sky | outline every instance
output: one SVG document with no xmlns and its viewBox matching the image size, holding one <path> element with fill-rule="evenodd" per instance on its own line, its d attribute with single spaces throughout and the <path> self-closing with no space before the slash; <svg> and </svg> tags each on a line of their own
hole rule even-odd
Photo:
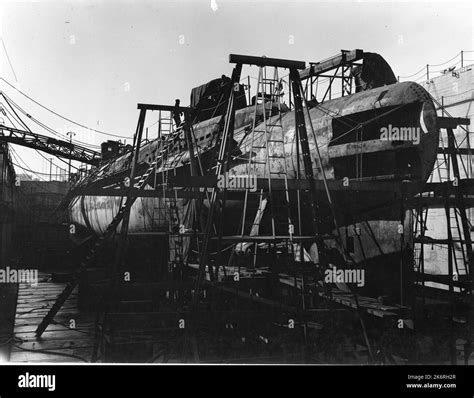
<svg viewBox="0 0 474 398">
<path fill-rule="evenodd" d="M 255 55 L 315 62 L 338 53 L 342 49 L 360 49 L 381 54 L 389 63 L 397 76 L 409 76 L 427 65 L 444 63 L 462 50 L 473 50 L 473 7 L 471 1 L 392 2 L 380 1 L 244 1 L 202 0 L 187 1 L 135 0 L 10 1 L 0 0 L 0 34 L 3 44 L 0 48 L 0 76 L 35 100 L 58 113 L 85 126 L 132 139 L 138 118 L 137 103 L 173 104 L 180 97 L 182 105 L 188 105 L 191 88 L 233 71 L 227 59 L 230 53 Z M 0 89 L 29 114 L 60 133 L 76 132 L 76 139 L 96 145 L 112 137 L 76 126 L 42 109 L 0 80 Z M 48 161 L 33 150 L 14 146 L 18 163 L 37 172 L 49 173 Z M 30 123 L 32 130 L 42 134 L 49 134 Z M 150 126 L 157 118 L 153 114 L 145 123 Z M 55 158 L 54 164 L 66 168 L 65 164 Z"/>
</svg>

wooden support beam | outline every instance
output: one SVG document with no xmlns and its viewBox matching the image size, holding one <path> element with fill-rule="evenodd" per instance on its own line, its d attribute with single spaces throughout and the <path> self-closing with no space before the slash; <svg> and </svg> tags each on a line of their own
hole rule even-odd
<svg viewBox="0 0 474 398">
<path fill-rule="evenodd" d="M 400 182 L 401 178 L 390 178 L 386 178 L 367 180 L 350 179 L 348 184 L 343 180 L 327 180 L 328 188 L 332 191 L 379 191 L 400 192 Z M 208 188 L 215 187 L 217 183 L 217 178 L 214 174 L 213 176 L 192 177 L 186 176 L 169 176 L 169 183 L 171 187 L 195 187 Z M 308 180 L 304 179 L 288 179 L 288 190 L 308 190 L 310 186 Z M 256 178 L 256 189 L 268 190 L 268 178 Z M 275 179 L 272 183 L 272 189 L 285 189 L 285 179 Z M 324 184 L 322 180 L 314 180 L 316 190 L 324 190 Z M 408 183 L 417 187 L 420 183 Z M 226 188 L 231 193 L 234 189 Z"/>
<path fill-rule="evenodd" d="M 431 209 L 435 209 L 435 208 L 439 209 L 444 208 L 447 199 L 441 196 L 436 197 L 431 197 L 413 198 L 409 200 L 409 204 L 410 208 L 415 209 L 419 209 L 421 206 L 426 208 L 427 207 Z M 474 197 L 464 199 L 466 207 L 469 208 L 474 208 Z M 457 199 L 453 197 L 448 199 L 450 206 L 455 206 Z"/>
<path fill-rule="evenodd" d="M 216 187 L 217 180 L 215 175 L 207 175 L 209 176 L 181 177 L 169 176 L 169 188 L 165 190 L 164 195 L 161 186 L 154 190 L 141 190 L 134 188 L 132 192 L 134 197 L 173 197 L 177 194 L 178 198 L 197 198 L 201 197 L 199 192 L 193 192 L 184 190 L 184 188 L 205 188 L 210 189 Z M 348 184 L 341 180 L 327 180 L 329 191 L 341 191 L 388 192 L 401 193 L 400 183 L 400 179 L 386 179 L 362 181 L 355 179 L 350 179 Z M 124 188 L 99 188 L 91 187 L 77 190 L 76 196 L 111 196 L 115 197 L 126 196 L 128 189 Z M 288 179 L 288 190 L 309 190 L 309 184 L 306 179 Z M 268 179 L 264 178 L 256 178 L 256 189 L 268 191 Z M 282 179 L 272 181 L 272 189 L 276 190 L 285 188 L 285 181 Z M 227 188 L 228 195 L 234 196 L 238 197 L 245 193 L 244 189 L 240 190 Z M 320 180 L 315 180 L 314 183 L 317 191 L 324 191 L 324 183 Z M 410 182 L 414 189 L 421 185 L 416 182 Z M 440 186 L 435 186 L 440 189 Z"/>
<path fill-rule="evenodd" d="M 472 148 L 457 148 L 453 149 L 449 148 L 438 148 L 438 154 L 448 154 L 467 155 L 472 155 L 474 151 Z"/>
<path fill-rule="evenodd" d="M 425 184 L 424 192 L 428 192 L 433 191 L 441 193 L 447 190 L 454 195 L 456 187 L 454 186 L 452 181 L 448 182 L 429 182 Z M 474 178 L 463 178 L 458 180 L 458 185 L 463 187 L 463 189 L 468 189 L 470 193 L 474 193 Z"/>
<path fill-rule="evenodd" d="M 319 62 L 315 63 L 310 63 L 309 67 L 300 72 L 300 79 L 304 80 L 314 76 L 318 76 L 324 73 L 343 65 L 357 61 L 363 58 L 364 50 L 356 49 L 357 50 L 346 51 L 342 51 L 341 54 L 324 61 Z"/>
<path fill-rule="evenodd" d="M 465 243 L 466 241 L 465 240 L 457 239 L 443 239 L 431 238 L 426 236 L 422 237 L 420 236 L 414 238 L 414 242 L 416 243 L 420 243 L 428 245 L 433 244 L 449 244 L 450 242 L 461 243 Z"/>
<path fill-rule="evenodd" d="M 436 274 L 438 275 L 432 274 L 421 273 L 415 276 L 421 281 L 422 280 L 426 282 L 433 282 L 447 285 L 452 284 L 453 287 L 461 288 L 465 289 L 469 289 L 470 285 L 470 282 L 467 275 L 458 275 L 458 280 L 453 281 L 452 275 L 444 274 Z"/>
<path fill-rule="evenodd" d="M 185 113 L 189 112 L 193 109 L 189 107 L 188 107 L 163 105 L 155 104 L 148 104 L 138 103 L 137 108 L 137 109 L 141 110 L 162 111 L 167 111 L 172 112 L 177 111 Z"/>
<path fill-rule="evenodd" d="M 233 54 L 229 54 L 229 63 L 253 65 L 264 67 L 267 66 L 285 68 L 303 69 L 306 67 L 306 63 L 303 61 L 299 61 L 282 59 L 252 56 Z"/>
<path fill-rule="evenodd" d="M 259 242 L 257 243 L 265 242 L 286 241 L 290 239 L 295 242 L 315 242 L 315 236 L 300 236 L 292 235 L 291 237 L 288 235 L 275 236 L 271 235 L 264 236 L 262 235 L 252 235 L 254 236 L 246 235 L 236 235 L 232 236 L 221 236 L 222 241 L 231 242 Z M 333 240 L 335 237 L 327 235 L 328 236 L 322 236 L 320 237 L 325 238 L 328 240 Z M 215 240 L 217 237 L 211 239 Z"/>
<path fill-rule="evenodd" d="M 439 129 L 440 128 L 449 128 L 454 129 L 458 127 L 458 125 L 470 125 L 470 119 L 468 118 L 447 117 L 446 117 L 437 117 Z"/>
</svg>

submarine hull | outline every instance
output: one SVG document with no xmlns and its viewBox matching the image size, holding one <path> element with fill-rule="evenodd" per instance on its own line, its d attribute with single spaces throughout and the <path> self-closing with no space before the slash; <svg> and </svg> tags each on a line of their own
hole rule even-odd
<svg viewBox="0 0 474 398">
<path fill-rule="evenodd" d="M 309 110 L 306 123 L 314 177 L 320 181 L 325 174 L 327 180 L 347 184 L 347 190 L 340 189 L 330 192 L 338 227 L 345 243 L 360 267 L 370 267 L 369 275 L 397 275 L 402 282 L 409 279 L 412 270 L 401 265 L 401 254 L 413 252 L 413 245 L 409 212 L 401 208 L 399 195 L 395 192 L 378 188 L 377 182 L 408 180 L 415 183 L 405 195 L 414 196 L 428 179 L 435 161 L 438 145 L 439 133 L 435 108 L 428 93 L 416 83 L 406 82 L 389 85 L 328 101 Z M 185 220 L 186 228 L 192 228 L 194 200 L 188 199 L 138 198 L 132 206 L 129 227 L 131 233 L 170 230 L 179 219 Z M 254 175 L 258 178 L 267 178 L 266 149 L 262 148 L 266 137 L 251 134 L 254 106 L 236 112 L 234 138 L 239 151 L 228 168 L 231 175 Z M 69 215 L 72 222 L 98 234 L 104 232 L 120 208 L 122 197 L 78 196 L 69 203 Z M 267 121 L 267 125 L 278 124 L 283 127 L 284 153 L 281 145 L 268 145 L 270 156 L 284 155 L 284 161 L 271 166 L 273 170 L 285 171 L 288 179 L 294 179 L 304 169 L 302 161 L 298 164 L 294 112 L 289 111 L 280 115 L 274 115 Z M 217 117 L 192 126 L 208 170 L 213 164 L 221 117 Z M 175 154 L 169 157 L 167 164 L 157 167 L 155 182 L 159 183 L 164 171 L 170 170 L 183 175 L 189 174 L 189 156 L 182 143 L 176 143 Z M 228 200 L 226 204 L 225 234 L 235 235 L 241 233 L 240 225 L 244 204 L 241 200 Z M 316 199 L 320 207 L 320 227 L 323 233 L 334 233 L 334 225 L 326 193 L 319 190 Z M 303 192 L 302 197 L 301 231 L 303 235 L 312 233 L 313 229 L 309 212 L 310 197 Z M 128 157 L 124 156 L 103 166 L 104 175 L 126 175 Z M 144 170 L 159 151 L 159 142 L 154 141 L 142 147 L 139 163 Z M 376 291 L 393 296 L 400 294 L 399 283 L 392 278 L 393 283 L 380 285 L 380 277 L 372 280 L 377 287 Z M 350 184 L 358 181 L 374 181 L 373 190 L 356 190 Z M 265 234 L 270 224 L 270 212 L 266 211 L 262 217 L 260 234 Z M 282 132 L 279 128 L 266 128 L 271 139 L 280 139 Z M 172 201 L 178 207 L 179 217 L 170 218 Z M 289 210 L 298 218 L 298 208 L 293 207 Z M 400 234 L 400 224 L 405 226 L 402 240 Z M 100 175 L 89 184 L 97 184 L 101 179 Z M 255 130 L 265 129 L 261 123 Z M 316 145 L 322 158 L 319 162 Z"/>
</svg>

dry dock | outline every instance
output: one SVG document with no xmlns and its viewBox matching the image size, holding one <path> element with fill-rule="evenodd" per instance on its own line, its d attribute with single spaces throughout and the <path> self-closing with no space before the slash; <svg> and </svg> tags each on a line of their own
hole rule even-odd
<svg viewBox="0 0 474 398">
<path fill-rule="evenodd" d="M 23 283 L 19 284 L 19 288 L 14 327 L 14 343 L 11 350 L 10 362 L 46 362 L 50 363 L 63 362 L 73 363 L 82 362 L 89 362 L 93 345 L 93 335 L 94 331 L 93 320 L 90 316 L 79 313 L 77 302 L 77 290 L 70 296 L 58 314 L 53 324 L 51 324 L 39 340 L 34 333 L 38 324 L 49 310 L 59 294 L 65 288 L 65 283 L 52 283 L 50 274 L 41 274 L 39 283 L 35 285 Z"/>
</svg>

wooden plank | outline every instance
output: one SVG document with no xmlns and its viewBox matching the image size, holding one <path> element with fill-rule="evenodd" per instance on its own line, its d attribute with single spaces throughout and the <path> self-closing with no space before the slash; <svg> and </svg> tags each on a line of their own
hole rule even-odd
<svg viewBox="0 0 474 398">
<path fill-rule="evenodd" d="M 41 362 L 64 362 L 69 363 L 85 362 L 78 359 L 54 354 L 52 349 L 50 353 L 16 350 L 18 351 L 12 351 L 11 356 L 11 362 L 30 362 L 34 361 Z M 90 361 L 92 350 L 89 348 L 81 348 L 75 349 L 65 349 L 57 350 L 58 353 L 69 355 L 77 355 L 84 358 L 86 361 Z"/>
<path fill-rule="evenodd" d="M 470 125 L 470 119 L 468 118 L 448 117 L 437 117 L 439 128 L 449 128 L 453 129 L 457 128 L 458 125 Z"/>
<path fill-rule="evenodd" d="M 26 313 L 19 315 L 17 313 L 17 319 L 22 319 L 39 318 L 41 321 L 44 317 L 44 315 L 45 311 L 40 312 L 38 311 L 34 311 L 32 312 Z M 63 319 L 67 317 L 71 319 L 78 316 L 78 313 L 74 311 L 63 311 L 58 313 L 57 318 L 55 316 L 55 319 Z M 72 310 L 76 310 L 75 306 Z"/>
<path fill-rule="evenodd" d="M 59 292 L 61 291 L 61 287 L 56 287 L 44 286 L 46 287 L 38 286 L 33 286 L 30 288 L 20 288 L 19 293 L 21 295 L 30 295 L 28 296 L 39 294 L 54 294 L 55 292 Z"/>
<path fill-rule="evenodd" d="M 63 340 L 31 341 L 25 341 L 17 345 L 26 349 L 59 349 L 76 348 L 84 348 L 93 347 L 93 340 L 89 338 L 83 339 L 79 339 L 67 340 Z M 13 346 L 12 350 L 20 350 Z"/>
<path fill-rule="evenodd" d="M 473 153 L 473 149 L 471 148 L 457 148 L 453 149 L 447 148 L 438 148 L 438 149 L 437 153 L 440 154 L 445 154 L 443 153 L 450 154 L 467 155 L 472 155 Z"/>
<path fill-rule="evenodd" d="M 214 321 L 221 322 L 231 322 L 233 321 L 246 322 L 250 320 L 269 319 L 274 319 L 280 317 L 287 317 L 283 314 L 275 314 L 269 311 L 264 310 L 256 311 L 236 311 L 232 312 L 224 311 L 215 311 L 211 312 L 203 310 L 192 314 L 184 311 L 180 312 L 171 311 L 153 312 L 126 312 L 110 313 L 108 317 L 109 326 L 113 328 L 114 332 L 121 331 L 135 331 L 139 333 L 168 330 L 179 330 L 179 319 L 184 319 L 188 322 L 195 323 Z"/>
<path fill-rule="evenodd" d="M 43 306 L 47 307 L 51 307 L 54 303 L 56 299 L 54 298 L 50 298 L 48 299 L 40 299 L 36 300 L 24 301 L 18 303 L 17 308 L 21 310 L 31 308 L 41 307 Z M 67 304 L 70 306 L 73 306 L 77 304 L 77 299 L 69 301 L 69 299 Z"/>
<path fill-rule="evenodd" d="M 47 282 L 35 285 L 21 284 L 19 288 L 14 330 L 15 335 L 22 342 L 12 347 L 11 362 L 81 362 L 80 360 L 69 357 L 60 356 L 52 353 L 45 353 L 25 351 L 22 349 L 43 349 L 84 356 L 88 361 L 92 349 L 95 330 L 95 325 L 92 318 L 78 313 L 78 296 L 77 287 L 55 318 L 55 323 L 50 324 L 40 340 L 36 335 L 36 329 L 55 302 L 58 296 L 63 290 L 66 284 L 60 283 Z M 67 326 L 72 318 L 76 323 L 76 329 L 69 329 Z"/>
<path fill-rule="evenodd" d="M 20 291 L 19 297 L 40 297 L 45 296 L 54 297 L 54 296 L 59 294 L 60 293 L 60 289 L 48 290 L 50 289 L 42 289 L 41 291 L 35 292 L 30 291 L 26 292 L 24 292 Z"/>
<path fill-rule="evenodd" d="M 90 316 L 85 316 L 82 314 L 71 313 L 71 314 L 60 315 L 55 318 L 55 322 L 65 323 L 69 323 L 70 319 L 74 319 L 77 325 L 82 324 L 93 323 Z M 36 316 L 28 318 L 16 318 L 15 326 L 38 325 L 41 321 L 43 317 L 39 316 Z"/>
<path fill-rule="evenodd" d="M 363 58 L 363 50 L 355 49 L 356 50 L 346 51 L 327 60 L 315 63 L 310 63 L 310 66 L 300 72 L 300 79 L 303 80 L 310 78 L 312 76 L 316 76 L 322 73 L 327 72 L 341 65 L 357 61 Z"/>
<path fill-rule="evenodd" d="M 168 105 L 150 104 L 138 103 L 137 105 L 137 109 L 141 110 L 164 111 L 173 112 L 177 111 L 185 113 L 191 111 L 191 107 L 173 106 Z"/>
<path fill-rule="evenodd" d="M 288 68 L 303 69 L 306 67 L 306 63 L 303 61 L 299 61 L 283 59 L 271 58 L 264 57 L 243 55 L 235 54 L 229 54 L 229 63 L 252 65 L 259 66 L 270 66 L 284 68 Z"/>
<path fill-rule="evenodd" d="M 394 312 L 384 310 L 375 306 L 362 305 L 359 301 L 359 307 L 363 308 L 366 312 L 379 317 L 393 316 L 397 316 L 398 314 Z M 337 297 L 337 295 L 328 296 L 321 292 L 319 294 L 320 296 L 330 300 L 352 308 L 357 309 L 357 306 L 354 299 L 350 299 L 346 297 Z"/>
<path fill-rule="evenodd" d="M 57 364 L 62 363 L 66 364 L 75 363 L 81 363 L 84 361 L 74 360 L 69 360 L 65 358 L 59 359 L 46 359 L 48 360 L 43 359 L 36 354 L 36 355 L 29 357 L 29 359 L 25 361 L 26 360 L 16 360 L 11 362 L 20 363 L 26 362 L 29 364 L 42 364 L 40 365 L 47 363 Z"/>
<path fill-rule="evenodd" d="M 66 284 L 60 283 L 62 284 L 54 283 L 38 283 L 40 284 L 26 286 L 23 284 L 20 285 L 19 293 L 28 292 L 28 293 L 43 292 L 47 292 L 56 290 L 59 291 L 63 289 L 65 285 Z"/>
<path fill-rule="evenodd" d="M 67 331 L 65 330 L 76 331 L 80 333 L 89 332 L 94 330 L 94 322 L 89 322 L 84 324 L 76 324 L 76 328 L 70 328 L 56 323 L 52 323 L 48 328 L 49 331 Z M 37 329 L 37 324 L 32 324 L 28 325 L 15 325 L 15 333 L 20 333 L 33 332 Z"/>
<path fill-rule="evenodd" d="M 29 302 L 38 302 L 36 303 L 42 302 L 46 302 L 50 301 L 53 302 L 56 300 L 57 296 L 53 294 L 54 295 L 46 296 L 35 296 L 28 298 L 19 298 L 19 300 L 22 304 L 26 304 Z M 71 302 L 77 301 L 77 296 L 71 298 L 69 298 L 68 301 Z"/>
<path fill-rule="evenodd" d="M 51 308 L 52 304 L 50 305 L 41 304 L 36 307 L 34 305 L 31 307 L 23 306 L 18 308 L 19 311 L 16 313 L 20 316 L 31 312 L 40 313 L 46 312 Z M 77 306 L 74 304 L 71 304 L 63 306 L 62 310 L 64 311 L 71 310 L 76 310 Z"/>
<path fill-rule="evenodd" d="M 380 304 L 376 299 L 369 297 L 358 295 L 359 307 L 368 313 L 379 317 L 392 316 L 398 316 L 398 312 L 406 309 L 406 307 L 398 306 L 388 306 Z M 358 308 L 353 297 L 352 293 L 345 292 L 338 289 L 332 289 L 331 295 L 327 295 L 324 291 L 319 291 L 318 295 L 328 300 L 333 301 L 345 306 L 356 309 Z M 295 279 L 289 276 L 282 274 L 279 281 L 292 287 L 295 287 Z M 297 279 L 297 288 L 301 290 L 301 285 Z"/>
<path fill-rule="evenodd" d="M 86 334 L 80 332 L 76 330 L 50 331 L 47 328 L 40 340 L 72 340 L 76 339 L 80 337 L 83 338 Z M 17 335 L 15 336 L 21 339 L 31 341 L 37 338 L 33 332 L 23 332 L 15 334 Z"/>
</svg>

